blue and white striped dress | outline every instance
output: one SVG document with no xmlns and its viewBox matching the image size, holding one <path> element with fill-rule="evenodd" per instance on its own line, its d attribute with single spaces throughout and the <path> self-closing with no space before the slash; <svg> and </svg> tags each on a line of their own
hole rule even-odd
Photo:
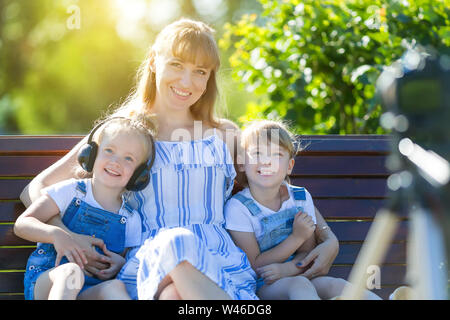
<svg viewBox="0 0 450 320">
<path fill-rule="evenodd" d="M 143 244 L 129 251 L 127 261 L 118 276 L 126 285 L 128 291 L 133 299 L 153 299 L 161 280 L 182 261 L 187 261 L 217 284 L 234 299 L 258 299 L 255 293 L 256 285 L 256 277 L 244 252 L 236 246 L 224 227 L 223 207 L 232 190 L 236 174 L 231 156 L 225 143 L 215 133 L 205 139 L 182 142 L 157 141 L 155 162 L 151 170 L 151 181 L 147 188 L 140 192 L 133 193 L 135 206 L 141 216 L 143 235 Z"/>
</svg>

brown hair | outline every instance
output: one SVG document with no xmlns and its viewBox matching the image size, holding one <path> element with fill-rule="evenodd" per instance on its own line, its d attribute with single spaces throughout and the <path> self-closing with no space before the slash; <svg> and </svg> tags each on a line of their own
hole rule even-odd
<svg viewBox="0 0 450 320">
<path fill-rule="evenodd" d="M 200 61 L 202 65 L 211 69 L 210 75 L 205 92 L 196 103 L 190 107 L 191 113 L 195 120 L 200 120 L 206 122 L 213 127 L 219 127 L 219 123 L 214 114 L 214 106 L 218 93 L 216 77 L 220 64 L 220 60 L 218 48 L 213 36 L 215 31 L 205 23 L 183 18 L 168 25 L 159 33 L 145 60 L 139 69 L 138 74 L 138 82 L 137 87 L 121 107 L 117 110 L 116 115 L 129 116 L 136 112 L 144 112 L 151 115 L 151 108 L 156 96 L 156 82 L 155 73 L 151 70 L 151 66 L 156 56 L 169 51 L 173 56 L 192 63 Z"/>
<path fill-rule="evenodd" d="M 249 143 L 254 139 L 258 140 L 263 139 L 268 142 L 274 142 L 278 143 L 282 147 L 289 151 L 290 158 L 294 158 L 298 151 L 297 145 L 294 140 L 296 140 L 294 136 L 289 130 L 287 125 L 281 121 L 269 120 L 263 120 L 257 120 L 252 122 L 242 131 L 241 140 L 241 145 L 244 150 L 248 147 Z"/>
</svg>

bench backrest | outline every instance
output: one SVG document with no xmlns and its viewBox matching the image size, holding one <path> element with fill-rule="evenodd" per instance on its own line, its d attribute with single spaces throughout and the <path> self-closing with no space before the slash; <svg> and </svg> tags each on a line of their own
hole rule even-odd
<svg viewBox="0 0 450 320">
<path fill-rule="evenodd" d="M 383 205 L 386 199 L 386 180 L 388 173 L 384 164 L 389 151 L 389 136 L 343 136 L 325 135 L 323 136 L 304 136 L 302 144 L 309 146 L 297 157 L 291 180 L 293 184 L 306 187 L 312 195 L 316 205 L 340 241 L 340 251 L 329 273 L 332 276 L 347 278 L 376 213 Z M 13 223 L 24 209 L 19 199 L 20 193 L 33 177 L 63 156 L 80 140 L 81 136 L 0 136 L 0 299 L 23 299 L 23 276 L 28 256 L 35 249 L 35 244 L 17 237 L 13 233 Z M 397 287 L 404 283 L 406 254 L 407 218 L 404 216 L 384 262 L 380 267 L 381 273 L 381 288 L 373 291 L 384 298 Z"/>
</svg>

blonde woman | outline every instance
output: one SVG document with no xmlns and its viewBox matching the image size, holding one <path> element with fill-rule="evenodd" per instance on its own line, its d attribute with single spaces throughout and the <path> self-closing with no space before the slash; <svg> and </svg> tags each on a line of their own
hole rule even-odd
<svg viewBox="0 0 450 320">
<path fill-rule="evenodd" d="M 255 292 L 255 275 L 245 254 L 235 246 L 227 231 L 223 227 L 224 220 L 223 211 L 224 203 L 231 194 L 236 174 L 232 154 L 240 128 L 228 120 L 215 118 L 214 105 L 217 94 L 216 76 L 220 64 L 219 55 L 212 28 L 201 22 L 182 19 L 165 27 L 159 34 L 140 70 L 137 89 L 114 115 L 127 116 L 143 111 L 152 116 L 157 124 L 156 158 L 151 172 L 151 181 L 147 188 L 134 194 L 134 205 L 141 215 L 144 242 L 128 254 L 126 263 L 118 277 L 126 283 L 130 296 L 135 299 L 257 299 Z M 70 153 L 35 178 L 23 193 L 24 202 L 32 200 L 42 187 L 67 178 L 69 170 L 74 164 L 74 155 L 80 146 L 76 146 Z M 322 260 L 337 254 L 337 242 L 330 237 L 331 241 L 323 248 Z M 106 266 L 100 262 L 104 258 L 92 254 L 87 269 L 96 272 Z M 85 247 L 89 247 L 91 239 L 82 238 Z"/>
</svg>

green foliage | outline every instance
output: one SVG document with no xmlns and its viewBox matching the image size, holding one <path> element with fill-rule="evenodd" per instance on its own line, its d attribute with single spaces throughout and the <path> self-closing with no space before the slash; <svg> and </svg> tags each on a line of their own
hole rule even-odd
<svg viewBox="0 0 450 320">
<path fill-rule="evenodd" d="M 115 0 L 0 0 L 0 134 L 49 134 L 60 133 L 81 134 L 92 128 L 93 121 L 97 119 L 107 110 L 119 105 L 127 96 L 135 84 L 136 71 L 144 59 L 148 48 L 159 30 L 167 23 L 183 16 L 208 22 L 217 30 L 217 37 L 221 37 L 223 25 L 234 18 L 261 5 L 254 0 L 247 0 L 244 5 L 241 0 L 230 0 L 215 3 L 221 5 L 214 9 L 214 2 L 187 0 L 177 0 L 180 10 L 166 13 L 173 14 L 170 20 L 154 24 L 148 8 L 143 10 L 141 4 L 153 5 L 153 10 L 161 8 L 162 1 L 143 0 L 123 1 L 119 10 Z M 231 80 L 231 69 L 227 62 L 228 56 L 223 54 L 220 78 L 220 99 L 218 105 L 227 110 L 221 114 L 235 120 L 243 113 L 243 105 L 250 95 L 240 92 L 236 83 Z"/>
<path fill-rule="evenodd" d="M 64 133 L 81 133 L 92 127 L 92 122 L 96 119 L 111 105 L 119 103 L 121 98 L 125 97 L 133 84 L 133 73 L 140 61 L 136 59 L 136 49 L 130 46 L 128 42 L 120 38 L 114 30 L 115 24 L 107 15 L 100 20 L 97 15 L 83 14 L 80 28 L 69 28 L 68 24 L 71 14 L 68 10 L 73 2 L 65 1 L 42 0 L 29 2 L 20 2 L 7 0 L 3 5 L 5 20 L 0 22 L 4 27 L 2 31 L 2 55 L 4 59 L 1 66 L 4 76 L 4 81 L 0 88 L 1 116 L 6 115 L 9 123 L 0 123 L 0 128 L 6 132 L 14 133 L 19 132 L 31 134 Z M 81 13 L 105 12 L 108 0 L 84 1 L 79 3 Z"/>
<path fill-rule="evenodd" d="M 439 50 L 450 45 L 450 0 L 402 0 L 394 1 L 366 0 L 325 0 L 320 2 L 312 0 L 259 0 L 264 9 L 262 16 L 244 14 L 238 23 L 225 25 L 227 31 L 219 43 L 223 49 L 232 48 L 233 52 L 230 61 L 234 78 L 245 86 L 247 90 L 260 96 L 259 102 L 248 104 L 246 114 L 239 120 L 244 121 L 263 116 L 275 116 L 290 120 L 299 133 L 357 134 L 366 133 L 385 133 L 378 123 L 382 110 L 375 93 L 375 83 L 383 68 L 401 57 L 407 47 L 419 43 L 425 46 L 431 46 Z"/>
</svg>

